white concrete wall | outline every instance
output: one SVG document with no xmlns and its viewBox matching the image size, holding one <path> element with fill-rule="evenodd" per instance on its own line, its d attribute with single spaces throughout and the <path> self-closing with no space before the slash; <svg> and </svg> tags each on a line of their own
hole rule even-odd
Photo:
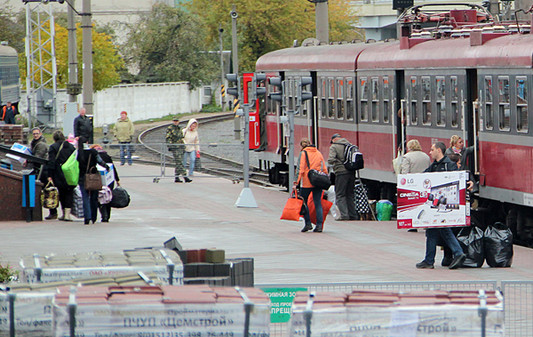
<svg viewBox="0 0 533 337">
<path fill-rule="evenodd" d="M 203 86 L 190 92 L 188 82 L 171 82 L 167 83 L 139 84 L 118 85 L 96 93 L 94 97 L 94 125 L 98 127 L 115 122 L 120 116 L 120 111 L 127 111 L 129 116 L 132 121 L 144 120 L 162 117 L 171 114 L 197 112 L 201 110 L 203 98 Z M 57 94 L 56 104 L 57 108 L 56 123 L 55 127 L 61 128 L 65 111 L 65 104 L 69 101 L 65 90 L 60 90 Z M 27 110 L 27 99 L 26 92 L 22 92 L 18 110 L 25 114 Z M 82 107 L 82 95 L 78 95 L 78 106 Z"/>
<path fill-rule="evenodd" d="M 188 82 L 176 82 L 174 83 L 138 84 L 126 85 L 119 85 L 102 91 L 95 94 L 94 117 L 94 125 L 99 126 L 106 124 L 114 123 L 120 116 L 120 111 L 127 111 L 129 116 L 133 121 L 150 119 L 172 114 L 200 111 L 202 106 L 202 92 L 201 88 L 190 92 Z"/>
</svg>

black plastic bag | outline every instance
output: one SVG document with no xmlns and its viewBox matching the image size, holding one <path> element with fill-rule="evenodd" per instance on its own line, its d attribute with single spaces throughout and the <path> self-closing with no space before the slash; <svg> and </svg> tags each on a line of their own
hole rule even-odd
<svg viewBox="0 0 533 337">
<path fill-rule="evenodd" d="M 485 256 L 487 263 L 491 267 L 511 267 L 513 256 L 513 236 L 511 230 L 504 224 L 497 221 L 494 225 L 488 226 L 484 233 Z"/>
<path fill-rule="evenodd" d="M 128 206 L 130 202 L 130 197 L 127 191 L 123 188 L 119 186 L 112 190 L 113 197 L 109 205 L 114 208 L 123 208 Z"/>
<path fill-rule="evenodd" d="M 466 255 L 466 258 L 462 266 L 464 267 L 479 268 L 483 265 L 485 257 L 484 254 L 484 235 L 483 231 L 479 228 L 474 226 L 470 226 L 461 229 L 457 235 L 457 239 L 463 251 Z"/>
</svg>

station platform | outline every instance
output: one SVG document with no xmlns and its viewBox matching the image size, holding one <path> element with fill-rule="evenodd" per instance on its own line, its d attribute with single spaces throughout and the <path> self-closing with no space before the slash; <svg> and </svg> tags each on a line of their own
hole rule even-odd
<svg viewBox="0 0 533 337">
<path fill-rule="evenodd" d="M 110 223 L 97 223 L 86 226 L 81 218 L 71 223 L 55 220 L 34 222 L 16 221 L 0 222 L 0 262 L 18 268 L 19 258 L 37 253 L 41 255 L 96 252 L 111 253 L 133 248 L 162 246 L 164 241 L 175 236 L 185 249 L 213 248 L 224 249 L 228 258 L 251 257 L 255 259 L 255 284 L 286 284 L 345 282 L 367 282 L 484 281 L 533 280 L 533 249 L 514 246 L 514 260 L 511 268 L 490 268 L 485 264 L 483 268 L 450 270 L 440 266 L 442 251 L 437 251 L 437 262 L 434 270 L 417 270 L 414 265 L 424 259 L 425 237 L 423 229 L 415 233 L 396 229 L 396 221 L 336 221 L 330 214 L 326 220 L 323 233 L 300 233 L 303 223 L 284 221 L 278 219 L 289 194 L 278 189 L 250 185 L 258 208 L 237 208 L 235 204 L 243 188 L 243 183 L 236 184 L 227 179 L 196 173 L 192 183 L 174 183 L 171 169 L 166 170 L 167 177 L 154 184 L 153 178 L 160 175 L 160 167 L 135 164 L 118 167 L 121 185 L 132 195 L 129 207 L 122 209 L 112 209 Z"/>
</svg>

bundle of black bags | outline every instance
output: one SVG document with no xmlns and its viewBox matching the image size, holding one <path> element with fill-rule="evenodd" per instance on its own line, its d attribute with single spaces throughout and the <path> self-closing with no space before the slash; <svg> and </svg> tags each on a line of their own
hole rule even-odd
<svg viewBox="0 0 533 337">
<path fill-rule="evenodd" d="M 457 238 L 463 250 L 467 257 L 462 267 L 466 267 L 479 268 L 483 265 L 485 260 L 490 267 L 509 267 L 512 265 L 513 253 L 513 236 L 511 231 L 504 223 L 498 222 L 488 226 L 485 231 L 475 226 L 465 227 L 457 234 Z"/>
</svg>

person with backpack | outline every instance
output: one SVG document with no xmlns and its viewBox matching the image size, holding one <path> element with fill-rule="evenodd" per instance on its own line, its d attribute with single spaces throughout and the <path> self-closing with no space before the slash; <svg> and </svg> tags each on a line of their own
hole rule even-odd
<svg viewBox="0 0 533 337">
<path fill-rule="evenodd" d="M 332 168 L 335 175 L 335 200 L 341 216 L 335 220 L 339 220 L 337 221 L 360 220 L 359 215 L 355 207 L 355 170 L 348 170 L 345 166 L 345 154 L 347 147 L 352 145 L 347 139 L 343 138 L 337 133 L 331 137 L 331 145 L 329 150 L 328 163 Z"/>
</svg>

